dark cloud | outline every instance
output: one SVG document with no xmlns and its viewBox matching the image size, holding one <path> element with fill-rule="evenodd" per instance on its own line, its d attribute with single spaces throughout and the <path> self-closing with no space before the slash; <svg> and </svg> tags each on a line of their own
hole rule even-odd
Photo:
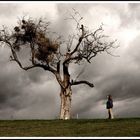
<svg viewBox="0 0 140 140">
<path fill-rule="evenodd" d="M 9 57 L 4 55 L 7 53 L 8 55 L 8 50 L 6 49 L 1 49 L 1 52 L 5 52 L 6 53 L 1 53 L 1 57 L 0 62 L 1 65 L 0 74 L 0 118 L 8 118 L 8 119 L 12 117 L 17 118 L 46 118 L 57 117 L 57 111 L 59 108 L 58 104 L 59 102 L 58 97 L 59 99 L 59 87 L 56 82 L 53 75 L 41 69 L 33 69 L 27 72 L 20 69 L 18 65 L 14 62 L 9 62 Z M 45 110 L 43 115 L 41 111 L 44 107 L 48 106 L 48 109 Z M 52 83 L 55 87 L 55 89 L 51 89 L 49 88 Z M 50 108 L 54 109 L 54 113 L 51 112 Z"/>
</svg>

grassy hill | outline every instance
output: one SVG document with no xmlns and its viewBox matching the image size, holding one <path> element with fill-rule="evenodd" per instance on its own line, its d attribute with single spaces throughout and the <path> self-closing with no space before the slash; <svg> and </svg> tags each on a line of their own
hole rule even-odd
<svg viewBox="0 0 140 140">
<path fill-rule="evenodd" d="M 111 120 L 105 119 L 81 119 L 75 120 L 77 119 L 68 120 L 62 121 L 64 120 L 0 120 L 0 137 L 139 137 L 140 135 L 140 118 L 122 118 L 120 119 L 115 119 Z"/>
</svg>

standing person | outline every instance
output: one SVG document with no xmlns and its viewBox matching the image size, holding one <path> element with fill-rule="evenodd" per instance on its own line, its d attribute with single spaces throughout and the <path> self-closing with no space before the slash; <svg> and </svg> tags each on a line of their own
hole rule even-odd
<svg viewBox="0 0 140 140">
<path fill-rule="evenodd" d="M 108 95 L 107 97 L 108 99 L 106 103 L 106 107 L 108 110 L 108 116 L 109 114 L 108 119 L 113 119 L 114 118 L 112 110 L 113 106 L 113 100 L 111 95 Z"/>
</svg>

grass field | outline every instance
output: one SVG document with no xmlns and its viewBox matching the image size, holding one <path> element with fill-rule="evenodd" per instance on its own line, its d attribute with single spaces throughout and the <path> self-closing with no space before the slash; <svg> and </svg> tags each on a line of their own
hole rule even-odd
<svg viewBox="0 0 140 140">
<path fill-rule="evenodd" d="M 122 118 L 120 119 L 109 120 L 107 119 L 82 119 L 74 120 L 76 119 L 62 121 L 64 120 L 0 120 L 0 137 L 139 137 L 140 135 L 140 118 Z"/>
</svg>

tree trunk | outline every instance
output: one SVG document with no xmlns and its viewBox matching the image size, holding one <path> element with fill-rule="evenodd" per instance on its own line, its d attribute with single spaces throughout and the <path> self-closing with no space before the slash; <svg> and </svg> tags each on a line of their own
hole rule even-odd
<svg viewBox="0 0 140 140">
<path fill-rule="evenodd" d="M 66 120 L 71 118 L 71 102 L 72 92 L 70 84 L 67 88 L 63 89 L 61 89 L 60 97 L 61 99 L 60 116 L 60 119 Z"/>
</svg>

